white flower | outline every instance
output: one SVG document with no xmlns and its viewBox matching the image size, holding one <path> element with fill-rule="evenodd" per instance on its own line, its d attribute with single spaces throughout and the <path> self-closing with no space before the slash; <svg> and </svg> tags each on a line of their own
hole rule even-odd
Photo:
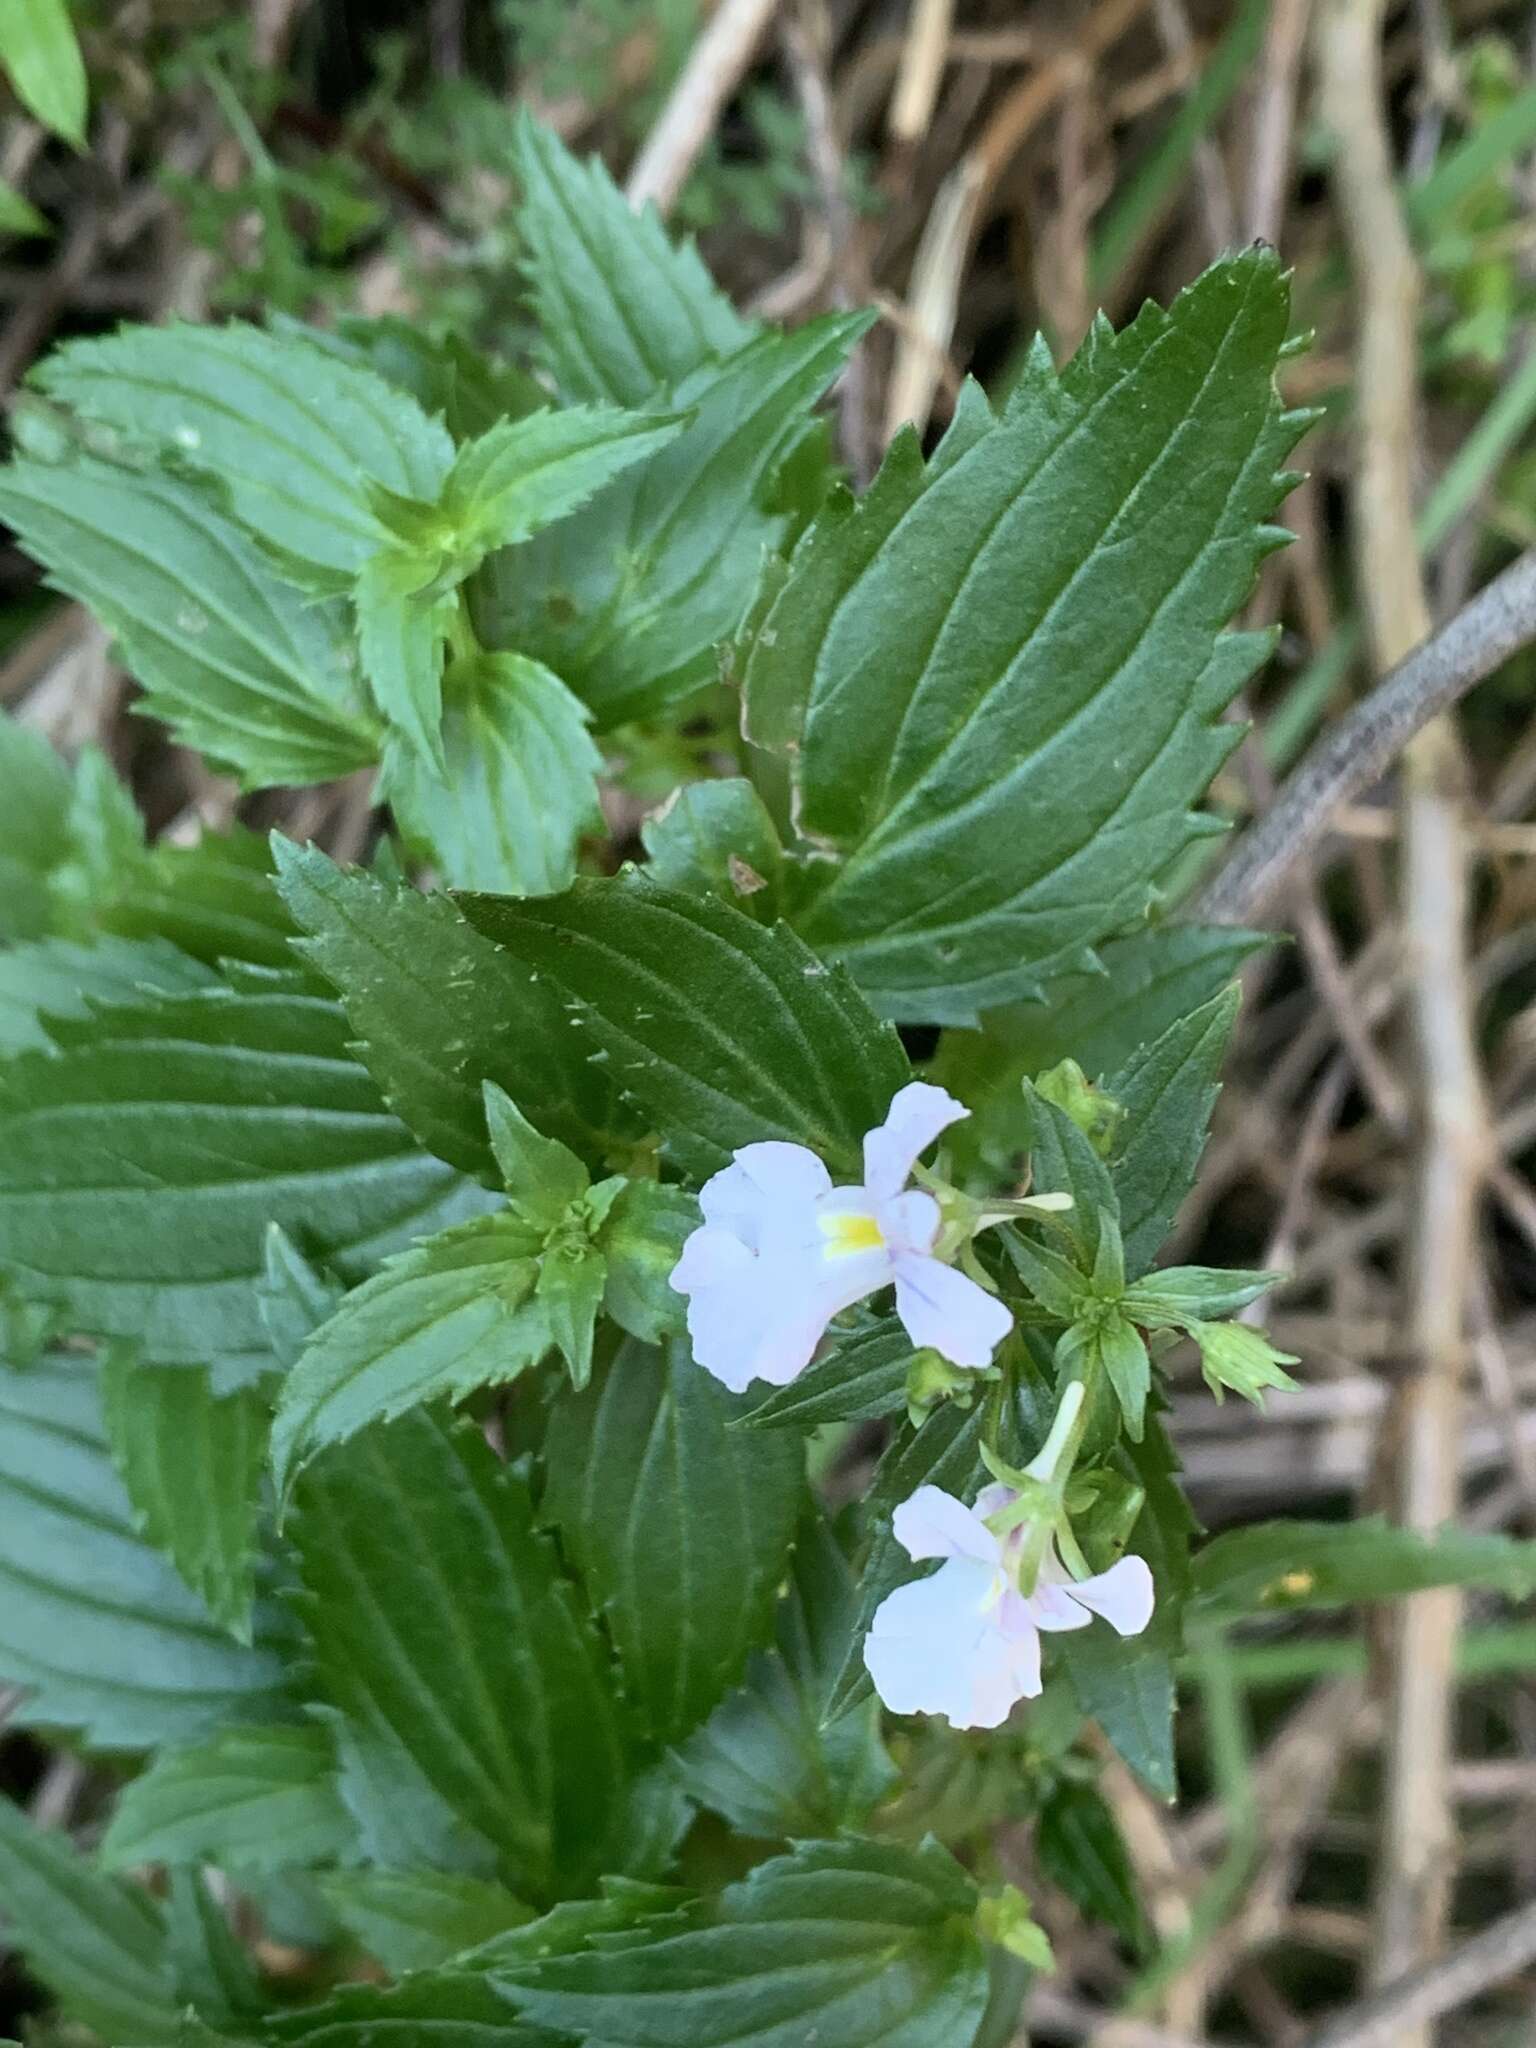
<svg viewBox="0 0 1536 2048">
<path fill-rule="evenodd" d="M 687 1320 L 696 1360 L 732 1390 L 741 1391 L 755 1378 L 786 1385 L 807 1365 L 833 1316 L 894 1281 L 897 1312 L 916 1348 L 931 1347 L 960 1367 L 983 1368 L 1013 1322 L 1005 1306 L 976 1282 L 931 1255 L 941 1224 L 939 1205 L 931 1194 L 904 1186 L 920 1154 L 947 1126 L 970 1113 L 942 1088 L 914 1081 L 895 1094 L 885 1121 L 864 1139 L 864 1183 L 836 1188 L 820 1157 L 805 1147 L 777 1140 L 746 1145 L 700 1191 L 703 1225 L 689 1236 L 669 1284 L 689 1299 Z"/>
<path fill-rule="evenodd" d="M 1020 1590 L 1019 1570 L 1032 1528 L 1026 1521 L 1000 1536 L 988 1525 L 1020 1497 L 1008 1485 L 985 1488 L 972 1509 L 934 1486 L 923 1486 L 894 1512 L 893 1533 L 914 1560 L 946 1559 L 937 1573 L 893 1591 L 876 1610 L 864 1647 L 865 1662 L 881 1700 L 894 1712 L 943 1714 L 955 1728 L 994 1728 L 1003 1722 L 1019 1699 L 1038 1697 L 1041 1689 L 1041 1633 L 1085 1628 L 1099 1614 L 1124 1637 L 1141 1633 L 1152 1616 L 1154 1593 L 1150 1571 L 1141 1556 L 1129 1555 L 1101 1574 L 1075 1580 L 1062 1564 L 1053 1540 L 1047 1541 L 1033 1586 L 1027 1594 Z"/>
</svg>

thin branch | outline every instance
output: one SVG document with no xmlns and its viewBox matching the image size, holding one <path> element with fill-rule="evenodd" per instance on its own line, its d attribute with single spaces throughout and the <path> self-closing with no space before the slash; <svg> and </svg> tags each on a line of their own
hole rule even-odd
<svg viewBox="0 0 1536 2048">
<path fill-rule="evenodd" d="M 625 195 L 635 209 L 652 200 L 664 216 L 674 204 L 715 127 L 724 108 L 751 63 L 777 9 L 776 0 L 724 0 L 698 38 L 666 104 L 631 169 Z"/>
<path fill-rule="evenodd" d="M 1273 808 L 1240 840 L 1232 856 L 1194 902 L 1191 915 L 1204 922 L 1244 924 L 1262 916 L 1288 878 L 1302 866 L 1327 831 L 1335 810 L 1365 792 L 1386 772 L 1416 733 L 1536 638 L 1536 552 L 1522 556 L 1473 598 L 1453 619 L 1400 662 L 1332 731 L 1321 737 L 1282 786 Z"/>
<path fill-rule="evenodd" d="M 1343 2013 L 1308 2040 L 1305 2048 L 1399 2048 L 1415 2029 L 1451 2011 L 1536 1963 L 1536 1902 L 1515 1909 L 1446 1956 L 1401 1979 Z"/>
</svg>

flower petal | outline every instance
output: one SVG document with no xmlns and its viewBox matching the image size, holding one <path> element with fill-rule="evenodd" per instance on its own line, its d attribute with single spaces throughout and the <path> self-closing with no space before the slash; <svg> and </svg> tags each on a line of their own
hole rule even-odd
<svg viewBox="0 0 1536 2048">
<path fill-rule="evenodd" d="M 700 1208 L 706 1222 L 732 1231 L 754 1250 L 766 1250 L 811 1243 L 815 1237 L 814 1211 L 817 1200 L 831 1189 L 831 1178 L 823 1161 L 808 1148 L 782 1141 L 762 1141 L 737 1149 L 731 1164 L 707 1180 L 700 1193 Z"/>
<path fill-rule="evenodd" d="M 996 1570 L 1002 1556 L 998 1539 L 975 1512 L 953 1496 L 932 1485 L 924 1485 L 896 1508 L 892 1520 L 892 1532 L 913 1560 L 964 1557 Z"/>
<path fill-rule="evenodd" d="M 930 1253 L 939 1233 L 941 1214 L 938 1202 L 924 1190 L 911 1190 L 879 1201 L 876 1207 L 877 1218 L 886 1242 L 896 1255 L 924 1256 Z"/>
<path fill-rule="evenodd" d="M 754 1254 L 732 1231 L 705 1224 L 695 1229 L 685 1241 L 681 1254 L 669 1277 L 669 1284 L 674 1291 L 686 1295 L 705 1288 L 740 1284 L 753 1268 Z"/>
<path fill-rule="evenodd" d="M 977 1370 L 990 1363 L 994 1350 L 1011 1329 L 1013 1319 L 1003 1303 L 960 1272 L 931 1257 L 907 1255 L 895 1258 L 896 1310 L 915 1347 L 933 1347 L 955 1365 Z"/>
<path fill-rule="evenodd" d="M 1036 1629 L 1046 1632 L 1063 1632 L 1076 1630 L 1089 1626 L 1093 1618 L 1091 1612 L 1074 1598 L 1075 1587 L 1049 1583 L 1042 1574 L 1026 1603 Z"/>
<path fill-rule="evenodd" d="M 864 1142 L 865 1184 L 877 1200 L 892 1197 L 904 1186 L 918 1157 L 946 1127 L 971 1113 L 943 1088 L 916 1081 L 901 1088 L 893 1098 L 884 1122 L 866 1135 Z"/>
<path fill-rule="evenodd" d="M 995 1572 L 971 1559 L 953 1557 L 931 1576 L 897 1588 L 877 1607 L 864 1643 L 864 1661 L 882 1701 L 895 1713 L 941 1713 L 958 1725 L 968 1725 L 973 1689 L 973 1668 L 997 1633 L 987 1602 Z"/>
<path fill-rule="evenodd" d="M 1123 1637 L 1140 1634 L 1152 1619 L 1155 1601 L 1155 1587 L 1149 1567 L 1142 1557 L 1132 1554 L 1122 1558 L 1106 1572 L 1072 1583 L 1067 1590 L 1072 1599 L 1106 1620 Z"/>
</svg>

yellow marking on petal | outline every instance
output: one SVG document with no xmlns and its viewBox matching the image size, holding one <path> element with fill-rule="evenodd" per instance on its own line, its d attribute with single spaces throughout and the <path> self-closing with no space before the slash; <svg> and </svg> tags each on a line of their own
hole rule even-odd
<svg viewBox="0 0 1536 2048">
<path fill-rule="evenodd" d="M 836 1212 L 820 1217 L 821 1230 L 828 1241 L 828 1255 L 845 1256 L 882 1248 L 885 1242 L 880 1226 L 873 1215 L 850 1212 Z"/>
</svg>

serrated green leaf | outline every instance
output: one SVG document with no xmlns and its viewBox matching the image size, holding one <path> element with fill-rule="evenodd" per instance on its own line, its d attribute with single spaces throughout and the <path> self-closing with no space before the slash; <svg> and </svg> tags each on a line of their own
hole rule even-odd
<svg viewBox="0 0 1536 2048">
<path fill-rule="evenodd" d="M 354 590 L 358 645 L 365 675 L 378 711 L 397 738 L 397 747 L 420 757 L 439 777 L 448 775 L 448 763 L 442 734 L 445 646 L 456 600 L 417 587 L 428 580 L 432 570 L 415 567 L 411 558 L 385 552 L 365 563 Z"/>
<path fill-rule="evenodd" d="M 163 1751 L 121 1796 L 100 1852 L 107 1869 L 145 1864 L 192 1865 L 207 1862 L 231 1871 L 260 1872 L 301 1868 L 343 1855 L 354 1842 L 354 1828 L 339 1795 L 334 1748 L 322 1727 L 303 1724 L 225 1728 L 197 1746 Z"/>
<path fill-rule="evenodd" d="M 101 1371 L 102 1416 L 111 1452 L 141 1532 L 166 1554 L 215 1619 L 240 1641 L 249 1643 L 258 1551 L 258 1518 L 269 1428 L 267 1401 L 251 1388 L 216 1396 L 206 1370 L 193 1366 L 154 1366 L 141 1363 L 127 1345 L 109 1349 Z"/>
<path fill-rule="evenodd" d="M 44 126 L 79 147 L 84 146 L 89 86 L 80 47 L 65 0 L 12 0 L 0 36 L 0 62 L 22 103 Z"/>
<path fill-rule="evenodd" d="M 1126 1847 L 1112 1813 L 1096 1787 L 1063 1778 L 1053 1788 L 1041 1812 L 1034 1843 L 1043 1871 L 1091 1918 L 1107 1924 L 1139 1954 L 1147 1946 L 1147 1923 Z"/>
<path fill-rule="evenodd" d="M 330 1319 L 317 1330 L 284 1383 L 272 1429 L 272 1461 L 278 1491 L 285 1496 L 302 1466 L 327 1445 L 343 1442 L 371 1423 L 388 1420 L 428 1400 L 460 1398 L 478 1387 L 503 1383 L 539 1361 L 552 1343 L 547 1309 L 534 1296 L 540 1239 L 509 1212 L 499 1212 L 453 1227 L 386 1261 L 380 1271 L 345 1298 Z"/>
<path fill-rule="evenodd" d="M 685 898 L 634 877 L 616 882 L 578 882 L 566 895 L 530 903 L 470 894 L 455 899 L 469 922 L 560 991 L 577 1011 L 583 1034 L 612 1067 L 614 1081 L 652 1118 L 684 1170 L 701 1177 L 724 1165 L 734 1147 L 774 1137 L 810 1146 L 835 1170 L 859 1171 L 863 1134 L 883 1119 L 892 1097 L 910 1073 L 895 1032 L 879 1025 L 847 978 L 828 968 L 782 926 L 769 931 L 712 898 Z"/>
<path fill-rule="evenodd" d="M 92 918 L 105 930 L 124 937 L 160 938 L 207 965 L 228 968 L 231 961 L 290 971 L 294 964 L 290 944 L 293 925 L 273 885 L 271 855 L 265 837 L 238 826 L 228 833 L 207 833 L 192 847 L 159 842 L 116 876 L 108 893 L 92 897 Z"/>
<path fill-rule="evenodd" d="M 166 1559 L 135 1531 L 129 1502 L 111 1462 L 102 1427 L 95 1369 L 82 1357 L 60 1355 L 37 1360 L 23 1372 L 0 1374 L 0 1678 L 30 1689 L 14 1719 L 79 1729 L 96 1748 L 133 1750 L 191 1738 L 220 1723 L 277 1714 L 285 1676 L 275 1648 L 277 1618 L 258 1607 L 256 1647 L 238 1645 L 216 1624 Z"/>
<path fill-rule="evenodd" d="M 41 939 L 53 928 L 54 908 L 49 885 L 49 874 L 69 856 L 70 843 L 71 780 L 62 760 L 45 738 L 0 709 L 0 938 L 10 942 Z"/>
<path fill-rule="evenodd" d="M 615 407 L 577 405 L 501 422 L 459 449 L 444 488 L 443 505 L 461 547 L 477 551 L 514 545 L 538 530 L 571 514 L 624 470 L 650 456 L 676 438 L 686 421 L 665 413 L 628 412 Z"/>
<path fill-rule="evenodd" d="M 789 521 L 772 501 L 772 481 L 867 322 L 863 316 L 833 315 L 788 334 L 767 333 L 727 360 L 698 370 L 664 394 L 666 404 L 694 415 L 672 444 L 620 479 L 584 510 L 510 552 L 491 557 L 470 595 L 483 643 L 517 649 L 548 663 L 590 707 L 601 731 L 656 713 L 716 678 L 718 646 L 738 630 L 758 587 L 766 555 L 783 541 Z"/>
<path fill-rule="evenodd" d="M 805 536 L 751 649 L 746 675 L 748 733 L 791 757 L 801 830 L 828 858 L 809 878 L 821 887 L 797 921 L 807 940 L 849 965 L 881 1011 L 914 1022 L 962 1023 L 1082 964 L 1084 951 L 1145 912 L 1157 876 L 1197 829 L 1189 813 L 1233 741 L 1218 715 L 1268 646 L 1258 635 L 1217 636 L 1276 538 L 1268 522 L 1288 485 L 1276 472 L 1301 423 L 1280 412 L 1272 378 L 1287 324 L 1287 289 L 1274 251 L 1257 248 L 1215 265 L 1166 312 L 1150 306 L 1118 337 L 1100 325 L 1061 374 L 1037 351 L 1000 420 L 972 399 L 926 467 L 913 437 L 900 438 L 864 500 L 834 502 Z"/>
<path fill-rule="evenodd" d="M 256 1284 L 258 1311 L 277 1365 L 287 1372 L 295 1366 L 315 1329 L 332 1314 L 346 1292 L 340 1283 L 315 1268 L 303 1255 L 279 1224 L 269 1224 L 264 1238 L 264 1269 Z"/>
<path fill-rule="evenodd" d="M 165 1927 L 159 1910 L 141 1890 L 97 1873 L 60 1832 L 35 1827 L 11 1801 L 0 1799 L 0 1911 L 7 1934 L 34 1972 L 56 1992 L 68 2012 L 114 2042 L 160 2043 L 173 2037 L 177 2018 L 175 1989 L 165 1956 Z"/>
<path fill-rule="evenodd" d="M 22 237 L 48 237 L 54 232 L 51 224 L 13 184 L 0 179 L 0 234 Z"/>
<path fill-rule="evenodd" d="M 171 1870 L 164 1907 L 168 1968 L 182 2009 L 194 2008 L 200 2018 L 224 2026 L 246 2024 L 261 2017 L 267 2003 L 253 1962 L 232 1928 L 226 1908 L 214 1895 L 207 1873 L 197 1869 Z"/>
<path fill-rule="evenodd" d="M 573 1243 L 549 1248 L 540 1262 L 535 1297 L 550 1339 L 567 1366 L 573 1388 L 580 1390 L 586 1387 L 591 1377 L 596 1320 L 605 1295 L 606 1267 L 602 1254 L 589 1246 Z"/>
<path fill-rule="evenodd" d="M 217 984 L 218 977 L 209 969 L 161 939 L 133 940 L 105 937 L 89 944 L 55 937 L 17 945 L 0 954 L 0 1054 L 49 1049 L 54 1044 L 47 1029 L 47 1018 L 82 1019 L 96 1006 L 133 1001 L 144 992 L 183 993 Z"/>
<path fill-rule="evenodd" d="M 619 1192 L 596 1239 L 607 1267 L 603 1309 L 628 1334 L 653 1344 L 685 1327 L 685 1305 L 669 1283 L 687 1237 L 700 1221 L 697 1200 L 682 1189 L 652 1181 L 628 1180 Z"/>
<path fill-rule="evenodd" d="M 1117 1193 L 1108 1169 L 1086 1135 L 1066 1112 L 1025 1083 L 1023 1092 L 1031 1114 L 1032 1193 L 1064 1193 L 1072 1197 L 1072 1207 L 1053 1219 L 1053 1225 L 1071 1240 L 1084 1270 L 1091 1270 L 1101 1246 L 1101 1218 L 1107 1213 L 1113 1221 L 1118 1215 Z"/>
<path fill-rule="evenodd" d="M 684 784 L 641 827 L 641 837 L 649 858 L 647 872 L 660 885 L 689 894 L 713 893 L 763 922 L 771 923 L 781 912 L 783 853 L 771 816 L 756 789 L 742 777 Z"/>
<path fill-rule="evenodd" d="M 128 446 L 154 445 L 186 469 L 210 479 L 237 519 L 269 546 L 296 562 L 350 577 L 390 539 L 368 504 L 374 485 L 406 497 L 435 500 L 452 459 L 452 443 L 440 422 L 430 420 L 406 394 L 360 366 L 346 362 L 292 333 L 278 335 L 233 322 L 225 326 L 122 327 L 113 335 L 76 341 L 54 351 L 33 374 L 38 388 L 82 417 L 118 433 Z"/>
<path fill-rule="evenodd" d="M 578 1894 L 615 1862 L 627 1823 L 628 1745 L 604 1655 L 558 1571 L 551 1543 L 536 1532 L 526 1483 L 498 1461 L 477 1429 L 419 1409 L 328 1452 L 309 1468 L 299 1486 L 295 1532 L 306 1596 L 304 1606 L 323 1692 L 365 1733 L 381 1729 L 404 1749 L 447 1806 L 496 1848 L 513 1892 L 537 1900 Z M 394 1530 L 399 1542 L 380 1542 L 380 1532 Z"/>
<path fill-rule="evenodd" d="M 825 1727 L 820 1714 L 829 1689 L 848 1652 L 857 1605 L 857 1588 L 850 1566 L 823 1514 L 808 1508 L 799 1527 L 788 1590 L 778 1606 L 773 1647 L 752 1653 L 742 1689 L 728 1697 L 676 1753 L 679 1778 L 691 1797 L 718 1813 L 742 1834 L 768 1839 L 829 1835 L 860 1827 L 897 1775 L 879 1737 L 879 1704 L 873 1699 Z"/>
<path fill-rule="evenodd" d="M 754 331 L 712 281 L 690 242 L 670 242 L 653 209 L 631 210 L 598 157 L 577 160 L 551 130 L 524 114 L 514 136 L 515 167 L 523 188 L 515 219 L 536 308 L 541 359 L 568 398 L 640 405 L 708 361 L 742 347 Z"/>
<path fill-rule="evenodd" d="M 1146 1505 L 1134 1528 L 1130 1548 L 1146 1559 L 1153 1576 L 1156 1596 L 1152 1621 L 1138 1637 L 1123 1641 L 1107 1627 L 1096 1626 L 1059 1638 L 1059 1653 L 1082 1713 L 1097 1721 L 1113 1747 L 1158 1797 L 1171 1801 L 1178 1792 L 1173 1737 L 1175 1702 L 1174 1660 L 1183 1647 L 1182 1613 L 1189 1580 L 1188 1549 L 1193 1520 L 1176 1480 L 1177 1461 L 1156 1413 L 1148 1414 L 1143 1439 L 1122 1451 L 1123 1469 L 1145 1490 Z"/>
<path fill-rule="evenodd" d="M 25 1054 L 0 1075 L 0 1260 L 37 1299 L 59 1303 L 77 1329 L 133 1340 L 151 1364 L 208 1364 L 234 1375 L 270 1363 L 255 1285 L 264 1270 L 266 1227 L 275 1220 L 348 1278 L 360 1277 L 400 1244 L 489 1206 L 489 1198 L 417 1147 L 346 1050 L 344 1018 L 329 1000 L 294 993 L 246 994 L 219 990 L 138 1002 L 55 1028 L 63 1049 L 56 1055 Z"/>
<path fill-rule="evenodd" d="M 487 1079 L 504 1083 L 529 1121 L 589 1157 L 600 1154 L 625 1126 L 613 1117 L 611 1083 L 589 1062 L 557 994 L 467 923 L 446 896 L 427 895 L 334 865 L 318 848 L 298 848 L 279 838 L 274 843 L 283 897 L 306 938 L 297 945 L 339 991 L 359 1054 L 390 1104 L 430 1151 L 499 1187 L 501 1182 L 487 1134 L 482 1089 Z"/>
<path fill-rule="evenodd" d="M 496 1974 L 520 2009 L 539 2022 L 579 2034 L 590 2048 L 672 2048 L 683 2039 L 723 2048 L 801 2048 L 809 2038 L 838 2044 L 838 2048 L 969 2048 L 987 2001 L 987 1972 L 973 1924 L 975 1890 L 961 1869 L 934 1841 L 915 1849 L 850 1840 L 802 1843 L 789 1855 L 769 1860 L 722 1894 L 708 1924 L 608 1948 L 595 1948 Z"/>
<path fill-rule="evenodd" d="M 740 1417 L 742 1426 L 751 1428 L 791 1426 L 806 1431 L 829 1423 L 874 1420 L 902 1413 L 906 1405 L 907 1376 L 915 1352 L 911 1339 L 896 1317 L 887 1315 L 872 1326 L 839 1339 L 792 1382 L 774 1390 Z"/>
<path fill-rule="evenodd" d="M 1473 1585 L 1525 1600 L 1536 1590 L 1536 1543 L 1493 1534 L 1447 1528 L 1427 1536 L 1374 1517 L 1347 1523 L 1285 1521 L 1257 1524 L 1222 1535 L 1198 1550 L 1192 1566 L 1192 1611 L 1225 1618 L 1258 1612 L 1330 1607 L 1389 1598 L 1436 1586 Z"/>
<path fill-rule="evenodd" d="M 390 1869 L 432 1868 L 485 1877 L 495 1874 L 497 1847 L 465 1820 L 431 1783 L 421 1766 L 389 1727 L 375 1717 L 366 1723 L 318 1702 L 309 1711 L 329 1730 L 336 1752 L 340 1795 L 356 1831 L 360 1854 L 367 1864 Z"/>
<path fill-rule="evenodd" d="M 1194 1267 L 1166 1267 L 1153 1270 L 1129 1286 L 1124 1297 L 1124 1312 L 1144 1327 L 1180 1326 L 1185 1319 L 1233 1315 L 1276 1285 L 1283 1275 L 1273 1271 Z"/>
<path fill-rule="evenodd" d="M 396 743 L 387 750 L 380 794 L 392 805 L 404 836 L 430 859 L 448 886 L 530 895 L 551 894 L 567 887 L 575 874 L 578 840 L 602 826 L 596 781 L 603 760 L 588 731 L 589 712 L 551 671 L 524 656 L 479 654 L 452 662 L 443 679 L 442 746 L 446 764 L 439 770 L 416 749 Z"/>
<path fill-rule="evenodd" d="M 527 370 L 491 359 L 452 332 L 427 333 L 420 325 L 397 316 L 343 315 L 332 329 L 316 329 L 275 314 L 269 323 L 274 332 L 292 332 L 348 362 L 360 364 L 412 396 L 428 415 L 441 415 L 456 441 L 480 434 L 504 418 L 522 416 L 548 404 L 548 390 Z"/>
<path fill-rule="evenodd" d="M 650 1734 L 669 1741 L 698 1725 L 739 1677 L 749 1654 L 769 1633 L 772 1606 L 786 1563 L 804 1481 L 801 1447 L 789 1437 L 751 1437 L 728 1428 L 737 1404 L 693 1360 L 682 1340 L 657 1349 L 627 1339 L 581 1394 L 561 1392 L 547 1426 L 544 1509 L 615 1643 L 630 1704 Z"/>
<path fill-rule="evenodd" d="M 1240 1002 L 1235 986 L 1169 1028 L 1114 1075 L 1106 1086 L 1126 1112 L 1112 1167 L 1120 1208 L 1127 1269 L 1134 1280 L 1149 1267 L 1195 1177 L 1218 1090 L 1218 1077 Z"/>
<path fill-rule="evenodd" d="M 182 744 L 200 750 L 251 788 L 315 783 L 350 773 L 378 759 L 379 732 L 362 696 L 338 607 L 315 605 L 279 577 L 256 543 L 185 483 L 82 458 L 65 467 L 17 461 L 0 471 L 0 513 L 16 530 L 21 543 L 49 572 L 50 584 L 83 602 L 115 637 L 124 663 L 147 693 L 136 709 L 165 720 Z"/>
<path fill-rule="evenodd" d="M 503 1888 L 476 1878 L 437 1871 L 348 1870 L 321 1879 L 322 1896 L 365 1949 L 394 1974 L 434 1969 L 506 1930 L 532 1920 L 532 1911 Z"/>
<path fill-rule="evenodd" d="M 485 1082 L 483 1094 L 489 1141 L 512 1208 L 522 1223 L 539 1232 L 539 1241 L 589 1193 L 590 1176 L 578 1155 L 560 1141 L 544 1136 L 527 1120 L 507 1092 L 493 1081 Z"/>
<path fill-rule="evenodd" d="M 947 1134 L 954 1157 L 967 1167 L 980 1160 L 1003 1172 L 1028 1148 L 1030 1127 L 1019 1084 L 1069 1058 L 1077 1060 L 1093 1081 L 1117 1072 L 1139 1050 L 1232 983 L 1245 960 L 1266 942 L 1262 935 L 1228 927 L 1164 924 L 1152 925 L 1098 948 L 1098 972 L 1058 977 L 1046 987 L 1042 1001 L 1010 1005 L 985 1015 L 978 1030 L 946 1031 L 929 1073 L 973 1110 L 973 1116 Z"/>
<path fill-rule="evenodd" d="M 269 2017 L 259 2037 L 260 2048 L 377 2048 L 381 2041 L 394 2040 L 409 2048 L 568 2048 L 541 2027 L 519 2021 L 510 2004 L 484 1976 L 447 1970 L 422 1972 L 392 1987 L 350 1985 L 341 1987 L 323 2004 Z"/>
<path fill-rule="evenodd" d="M 1146 1345 L 1139 1332 L 1120 1315 L 1104 1321 L 1093 1333 L 1092 1346 L 1115 1394 L 1123 1415 L 1127 1432 L 1133 1442 L 1139 1441 L 1143 1434 L 1146 1405 L 1151 1386 L 1151 1364 Z"/>
</svg>

